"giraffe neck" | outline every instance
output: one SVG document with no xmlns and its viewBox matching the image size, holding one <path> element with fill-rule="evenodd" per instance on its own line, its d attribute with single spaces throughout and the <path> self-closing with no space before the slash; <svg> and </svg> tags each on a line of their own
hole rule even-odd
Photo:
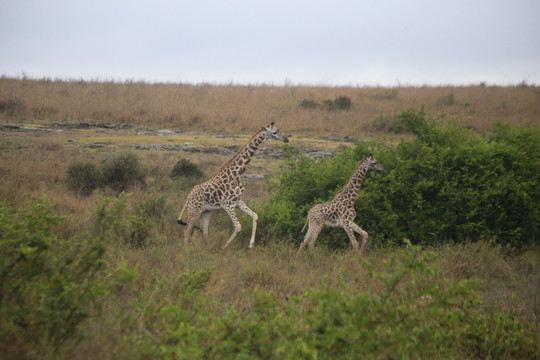
<svg viewBox="0 0 540 360">
<path fill-rule="evenodd" d="M 238 150 L 234 156 L 222 166 L 218 172 L 218 174 L 227 173 L 231 177 L 240 177 L 245 171 L 247 166 L 250 162 L 258 148 L 267 138 L 265 133 L 262 129 L 249 140 L 247 144 L 243 146 L 240 150 Z"/>
<path fill-rule="evenodd" d="M 362 184 L 364 178 L 368 170 L 368 167 L 364 160 L 357 167 L 350 177 L 347 183 L 343 188 L 336 196 L 342 198 L 344 202 L 350 202 L 352 206 L 354 203 L 357 195 L 359 191 Z"/>
</svg>

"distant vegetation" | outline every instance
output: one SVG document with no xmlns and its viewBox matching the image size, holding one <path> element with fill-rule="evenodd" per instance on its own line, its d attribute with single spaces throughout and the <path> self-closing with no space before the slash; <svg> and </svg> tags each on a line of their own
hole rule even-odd
<svg viewBox="0 0 540 360">
<path fill-rule="evenodd" d="M 340 96 L 333 100 L 324 100 L 321 105 L 312 100 L 305 99 L 300 102 L 300 106 L 308 109 L 325 108 L 329 111 L 348 110 L 351 108 L 352 102 L 350 98 L 345 96 Z"/>
<path fill-rule="evenodd" d="M 379 118 L 389 119 L 407 109 L 424 107 L 436 121 L 456 120 L 461 125 L 481 132 L 492 131 L 494 122 L 500 120 L 506 124 L 526 123 L 540 124 L 540 90 L 538 86 L 523 84 L 508 87 L 490 86 L 484 83 L 474 86 L 402 87 L 385 88 L 369 87 L 281 86 L 253 86 L 197 84 L 152 84 L 140 82 L 94 82 L 0 77 L 0 119 L 13 122 L 29 120 L 40 123 L 57 122 L 111 123 L 137 127 L 158 127 L 168 129 L 193 130 L 234 134 L 251 134 L 253 129 L 273 120 L 286 131 L 297 136 L 303 135 L 318 136 L 325 134 L 336 136 L 362 136 L 367 133 L 393 131 L 388 127 L 371 126 Z"/>
<path fill-rule="evenodd" d="M 200 178 L 204 177 L 204 172 L 194 163 L 187 159 L 180 159 L 175 165 L 172 169 L 170 175 L 173 178 L 189 177 Z"/>
<path fill-rule="evenodd" d="M 92 163 L 76 161 L 70 165 L 67 171 L 66 184 L 69 189 L 77 194 L 87 196 L 98 188 L 107 187 L 118 193 L 122 192 L 135 185 L 144 186 L 145 170 L 141 167 L 139 159 L 136 155 L 130 153 L 117 155 L 109 159 L 104 160 L 99 167 Z"/>
</svg>

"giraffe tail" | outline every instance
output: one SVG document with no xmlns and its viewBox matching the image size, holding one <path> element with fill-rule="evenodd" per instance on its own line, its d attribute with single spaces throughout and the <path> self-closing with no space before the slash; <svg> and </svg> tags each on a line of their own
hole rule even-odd
<svg viewBox="0 0 540 360">
<path fill-rule="evenodd" d="M 186 202 L 181 212 L 177 221 L 177 223 L 181 225 L 186 226 L 187 224 L 186 222 L 182 221 L 182 215 L 184 211 L 185 210 L 188 203 L 187 199 Z"/>
<path fill-rule="evenodd" d="M 177 223 L 183 226 L 185 226 L 188 224 L 182 220 L 182 215 L 185 210 L 188 203 L 189 197 L 187 201 L 186 199 L 186 202 L 180 214 L 178 220 L 177 218 Z M 196 226 L 193 226 L 193 229 L 196 229 L 202 232 L 202 229 L 198 226 L 194 225 Z"/>
<path fill-rule="evenodd" d="M 301 231 L 301 233 L 303 233 L 308 223 L 307 219 Z"/>
<path fill-rule="evenodd" d="M 302 242 L 304 239 L 304 234 L 303 234 L 306 227 L 308 223 L 307 219 L 306 222 L 303 227 L 301 231 L 299 232 L 297 237 L 297 241 Z"/>
</svg>

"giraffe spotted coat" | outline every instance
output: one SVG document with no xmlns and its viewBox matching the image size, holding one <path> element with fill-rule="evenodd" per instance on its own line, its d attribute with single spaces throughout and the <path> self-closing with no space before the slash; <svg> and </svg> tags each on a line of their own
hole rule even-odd
<svg viewBox="0 0 540 360">
<path fill-rule="evenodd" d="M 299 252 L 307 245 L 312 249 L 318 236 L 324 225 L 331 227 L 340 227 L 344 229 L 350 240 L 351 244 L 355 250 L 358 250 L 358 243 L 354 234 L 356 231 L 362 238 L 362 243 L 359 251 L 363 251 L 369 234 L 353 222 L 357 214 L 354 208 L 355 200 L 367 171 L 371 169 L 379 171 L 384 171 L 384 169 L 371 154 L 359 163 L 351 175 L 347 183 L 336 195 L 331 201 L 315 205 L 308 211 L 307 220 L 302 231 L 303 232 L 308 225 L 308 230 L 299 248 Z"/>
<path fill-rule="evenodd" d="M 193 187 L 187 198 L 186 203 L 177 221 L 180 225 L 187 225 L 183 235 L 187 243 L 197 220 L 200 220 L 204 237 L 208 237 L 208 229 L 212 212 L 221 209 L 225 210 L 233 223 L 235 230 L 222 248 L 227 247 L 241 230 L 241 225 L 235 211 L 236 207 L 250 216 L 253 221 L 252 232 L 249 247 L 254 247 L 256 229 L 258 217 L 242 200 L 245 189 L 241 182 L 241 176 L 257 150 L 262 143 L 268 139 L 274 139 L 287 143 L 288 139 L 275 126 L 273 122 L 268 126 L 262 128 L 228 161 L 220 168 L 215 176 L 207 181 Z M 188 213 L 187 222 L 182 221 L 182 214 L 187 207 Z"/>
</svg>

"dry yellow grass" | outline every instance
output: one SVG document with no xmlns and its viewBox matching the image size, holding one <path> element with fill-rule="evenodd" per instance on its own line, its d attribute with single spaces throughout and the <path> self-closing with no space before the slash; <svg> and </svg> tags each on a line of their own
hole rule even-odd
<svg viewBox="0 0 540 360">
<path fill-rule="evenodd" d="M 536 86 L 521 85 L 508 87 L 486 86 L 365 88 L 357 87 L 261 86 L 164 84 L 62 81 L 22 79 L 15 79 L 3 77 L 0 81 L 0 120 L 15 122 L 78 122 L 126 124 L 135 126 L 249 135 L 262 125 L 274 120 L 286 132 L 295 136 L 361 136 L 371 132 L 371 124 L 378 117 L 388 117 L 407 109 L 424 107 L 437 120 L 456 119 L 466 126 L 482 131 L 491 131 L 494 121 L 499 119 L 506 123 L 540 123 L 540 89 Z M 304 100 L 310 100 L 320 105 L 326 100 L 333 100 L 340 96 L 351 98 L 352 106 L 348 111 L 329 111 L 323 106 L 313 109 L 304 108 L 299 104 Z"/>
</svg>

